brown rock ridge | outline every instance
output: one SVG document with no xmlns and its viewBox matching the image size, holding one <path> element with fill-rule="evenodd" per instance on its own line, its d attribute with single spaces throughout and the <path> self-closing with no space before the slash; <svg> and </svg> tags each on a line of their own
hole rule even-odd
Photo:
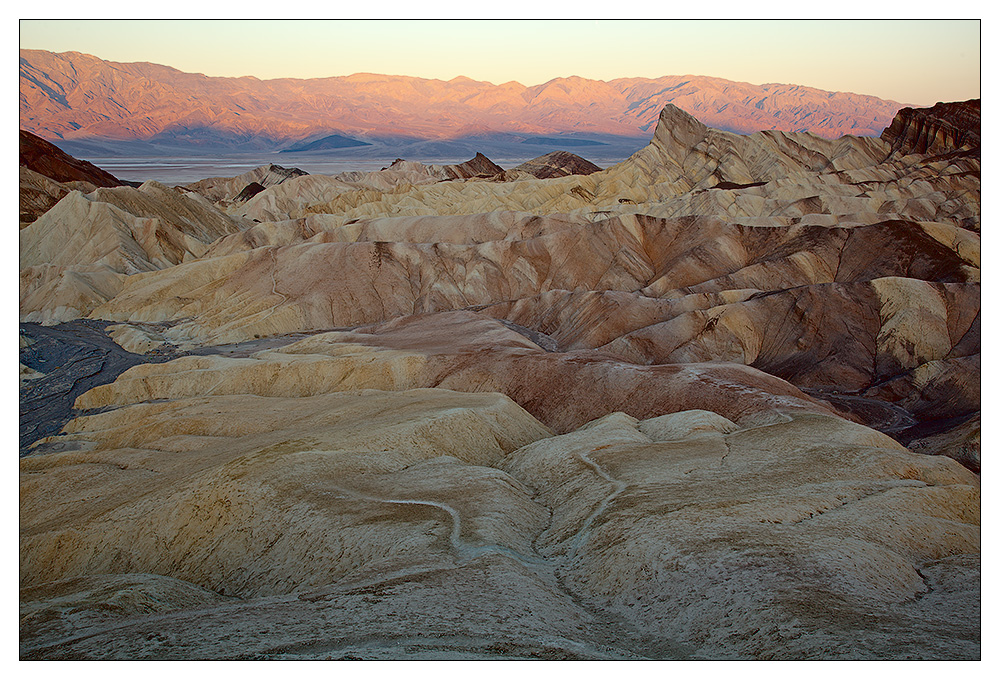
<svg viewBox="0 0 1000 680">
<path fill-rule="evenodd" d="M 881 138 L 892 146 L 891 153 L 896 155 L 917 154 L 938 155 L 961 150 L 979 159 L 981 142 L 980 134 L 981 120 L 980 99 L 974 99 L 963 102 L 939 103 L 932 107 L 923 109 L 903 108 L 895 116 L 890 126 L 883 131 Z"/>
<path fill-rule="evenodd" d="M 121 186 L 122 182 L 109 173 L 86 161 L 79 160 L 65 153 L 49 142 L 25 130 L 19 130 L 19 161 L 20 165 L 58 182 L 86 182 L 96 187 L 110 187 Z"/>
<path fill-rule="evenodd" d="M 503 172 L 503 168 L 495 164 L 491 160 L 481 153 L 477 153 L 475 157 L 469 160 L 459 164 L 441 166 L 441 170 L 447 175 L 447 179 L 464 179 L 477 177 L 484 178 L 491 178 Z"/>
<path fill-rule="evenodd" d="M 105 171 L 87 162 L 74 158 L 48 142 L 30 133 L 20 130 L 19 175 L 19 222 L 22 229 L 42 215 L 73 190 L 89 192 L 98 187 L 109 187 L 122 186 L 121 182 Z"/>
<path fill-rule="evenodd" d="M 588 175 L 601 170 L 601 168 L 578 155 L 563 151 L 554 151 L 516 166 L 514 170 L 526 172 L 539 179 L 545 179 L 570 175 Z"/>
</svg>

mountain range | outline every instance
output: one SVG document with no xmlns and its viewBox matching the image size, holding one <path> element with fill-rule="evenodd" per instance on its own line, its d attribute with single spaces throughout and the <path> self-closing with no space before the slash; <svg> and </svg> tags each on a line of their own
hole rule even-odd
<svg viewBox="0 0 1000 680">
<path fill-rule="evenodd" d="M 629 154 L 647 142 L 663 107 L 671 103 L 712 128 L 743 134 L 764 130 L 813 133 L 830 139 L 845 135 L 878 136 L 904 104 L 871 96 L 783 84 L 758 85 L 693 75 L 593 80 L 572 76 L 529 87 L 513 81 L 497 85 L 460 76 L 449 81 L 362 73 L 343 77 L 263 80 L 251 76 L 231 78 L 189 73 L 153 63 L 118 63 L 75 52 L 58 53 L 20 49 L 19 107 L 21 128 L 50 141 L 58 141 L 66 152 L 151 152 L 168 148 L 258 151 L 333 151 L 355 157 L 385 154 L 385 148 L 427 141 L 420 153 L 465 153 L 465 147 L 452 149 L 446 144 L 465 139 L 479 150 L 496 152 L 490 142 L 528 150 L 526 158 L 544 150 L 587 144 L 611 147 L 625 143 Z"/>
</svg>

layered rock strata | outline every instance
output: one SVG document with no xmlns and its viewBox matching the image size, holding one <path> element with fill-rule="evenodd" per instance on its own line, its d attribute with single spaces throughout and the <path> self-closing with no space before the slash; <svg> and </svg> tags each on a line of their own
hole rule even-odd
<svg viewBox="0 0 1000 680">
<path fill-rule="evenodd" d="M 600 171 L 600 167 L 577 155 L 563 151 L 554 151 L 521 164 L 515 167 L 515 171 L 525 172 L 539 179 L 546 179 L 571 175 L 587 175 Z"/>
<path fill-rule="evenodd" d="M 53 340 L 72 330 L 55 322 L 84 317 L 108 323 L 105 340 L 150 359 L 74 393 L 72 419 L 28 448 L 20 466 L 21 658 L 173 658 L 974 659 L 980 656 L 980 163 L 958 116 L 920 152 L 905 115 L 880 138 L 826 140 L 800 132 L 739 135 L 712 130 L 674 107 L 663 110 L 649 147 L 605 171 L 540 179 L 523 170 L 493 172 L 485 158 L 449 167 L 401 161 L 379 172 L 286 176 L 239 203 L 240 181 L 174 189 L 155 185 L 67 193 L 21 234 L 21 320 L 47 322 Z M 72 377 L 47 358 L 40 328 L 22 342 L 22 401 Z"/>
<path fill-rule="evenodd" d="M 893 122 L 882 134 L 882 138 L 892 144 L 892 152 L 901 155 L 913 153 L 924 154 L 939 154 L 957 151 L 965 151 L 978 157 L 980 153 L 981 102 L 977 99 L 963 102 L 939 103 L 929 109 L 915 109 L 907 107 L 899 111 Z"/>
</svg>

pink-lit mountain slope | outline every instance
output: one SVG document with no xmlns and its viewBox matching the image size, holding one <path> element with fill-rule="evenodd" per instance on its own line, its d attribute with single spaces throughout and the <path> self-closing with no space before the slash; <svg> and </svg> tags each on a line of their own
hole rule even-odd
<svg viewBox="0 0 1000 680">
<path fill-rule="evenodd" d="M 497 85 L 461 77 L 448 81 L 370 74 L 304 80 L 208 77 L 150 63 L 115 63 L 82 53 L 20 50 L 20 127 L 49 140 L 134 140 L 231 146 L 250 143 L 280 148 L 333 133 L 365 138 L 401 136 L 426 139 L 445 139 L 489 135 L 604 135 L 647 137 L 665 105 L 673 104 L 712 127 L 745 134 L 761 130 L 808 131 L 830 139 L 843 135 L 878 136 L 904 104 L 863 95 L 825 91 L 797 85 L 773 84 L 755 85 L 702 76 L 665 76 L 657 79 L 625 78 L 607 82 L 568 76 L 530 87 L 513 82 Z"/>
</svg>

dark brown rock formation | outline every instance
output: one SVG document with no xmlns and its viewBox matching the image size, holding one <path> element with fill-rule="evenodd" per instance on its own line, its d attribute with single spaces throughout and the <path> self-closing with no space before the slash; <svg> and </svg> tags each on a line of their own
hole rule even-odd
<svg viewBox="0 0 1000 680">
<path fill-rule="evenodd" d="M 892 155 L 920 154 L 939 155 L 965 148 L 978 159 L 980 152 L 981 107 L 979 98 L 962 102 L 940 103 L 928 109 L 904 108 L 898 112 L 892 123 L 881 135 L 881 139 L 892 145 Z"/>
<path fill-rule="evenodd" d="M 19 165 L 59 182 L 84 181 L 99 187 L 108 187 L 121 186 L 123 183 L 109 173 L 86 161 L 79 160 L 67 154 L 52 144 L 29 132 L 20 130 Z"/>
<path fill-rule="evenodd" d="M 566 151 L 555 151 L 525 162 L 513 169 L 526 172 L 540 179 L 573 175 L 587 175 L 600 171 L 600 167 L 577 155 Z"/>
<path fill-rule="evenodd" d="M 245 187 L 234 199 L 236 202 L 240 202 L 248 200 L 259 193 L 265 190 L 264 186 L 257 182 L 252 182 Z"/>
<path fill-rule="evenodd" d="M 70 191 L 69 187 L 22 166 L 19 169 L 19 219 L 21 228 L 23 228 L 45 213 Z"/>
<path fill-rule="evenodd" d="M 477 153 L 474 158 L 460 164 L 441 166 L 450 179 L 464 179 L 476 177 L 493 177 L 504 172 L 503 168 L 495 164 L 491 160 L 481 153 Z"/>
</svg>

